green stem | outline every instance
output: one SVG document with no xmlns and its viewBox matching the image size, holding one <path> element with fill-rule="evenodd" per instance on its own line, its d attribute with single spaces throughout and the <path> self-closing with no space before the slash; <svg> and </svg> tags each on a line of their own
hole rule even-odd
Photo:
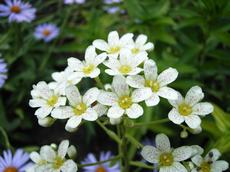
<svg viewBox="0 0 230 172">
<path fill-rule="evenodd" d="M 155 168 L 152 166 L 146 165 L 145 163 L 138 161 L 132 161 L 131 160 L 130 165 L 142 168 L 149 169 L 153 170 Z"/>
<path fill-rule="evenodd" d="M 159 124 L 171 121 L 167 118 L 164 119 L 156 120 L 155 121 L 145 122 L 136 123 L 131 127 L 141 127 L 150 125 Z"/>
<path fill-rule="evenodd" d="M 102 89 L 104 88 L 104 85 L 99 77 L 95 77 L 97 78 L 94 78 L 98 87 Z"/>
<path fill-rule="evenodd" d="M 82 164 L 78 165 L 79 168 L 81 168 L 89 166 L 93 166 L 102 164 L 108 162 L 119 160 L 121 158 L 120 155 L 118 155 L 114 157 L 107 160 L 95 162 L 96 163 Z"/>
</svg>

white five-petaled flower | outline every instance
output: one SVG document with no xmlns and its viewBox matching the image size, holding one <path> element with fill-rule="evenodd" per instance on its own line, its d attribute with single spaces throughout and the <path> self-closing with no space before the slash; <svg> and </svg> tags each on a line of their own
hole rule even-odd
<svg viewBox="0 0 230 172">
<path fill-rule="evenodd" d="M 151 97 L 145 101 L 147 106 L 154 106 L 158 104 L 160 100 L 159 96 L 160 97 L 167 98 L 165 99 L 173 100 L 177 99 L 177 91 L 167 86 L 168 84 L 172 82 L 177 78 L 178 74 L 177 70 L 173 68 L 168 68 L 158 75 L 157 72 L 157 67 L 154 61 L 150 59 L 144 62 L 144 73 L 145 77 L 139 75 L 129 76 L 127 78 L 127 84 L 134 88 L 142 89 L 145 88 L 151 88 L 152 92 L 151 93 Z"/>
<path fill-rule="evenodd" d="M 33 85 L 33 90 L 31 91 L 32 99 L 29 101 L 29 105 L 34 108 L 40 108 L 36 110 L 35 115 L 40 119 L 42 119 L 46 117 L 52 112 L 54 108 L 65 105 L 66 101 L 66 99 L 65 97 L 61 97 L 58 93 L 54 92 L 56 91 L 51 89 L 50 88 L 46 82 L 42 81 L 38 83 L 36 84 L 38 85 Z"/>
<path fill-rule="evenodd" d="M 139 89 L 132 92 L 130 90 L 128 86 L 125 81 L 125 78 L 122 76 L 116 76 L 113 78 L 112 87 L 112 92 L 101 91 L 101 92 L 98 97 L 98 102 L 99 102 L 104 105 L 111 106 L 108 111 L 107 116 L 110 118 L 117 119 L 121 117 L 125 114 L 130 118 L 134 119 L 139 117 L 144 114 L 143 113 L 143 109 L 138 103 L 148 98 L 151 94 L 151 90 L 148 88 Z"/>
<path fill-rule="evenodd" d="M 65 95 L 65 89 L 70 85 L 75 85 L 79 83 L 81 81 L 82 77 L 79 73 L 75 72 L 73 72 L 68 66 L 64 71 L 60 72 L 54 72 L 52 75 L 53 80 L 54 78 L 54 82 L 49 83 L 49 87 L 53 89 L 57 92 L 62 95 Z"/>
<path fill-rule="evenodd" d="M 190 146 L 184 146 L 174 149 L 171 148 L 169 139 L 168 138 L 165 134 L 158 134 L 155 139 L 156 147 L 147 145 L 142 149 L 141 154 L 145 160 L 151 163 L 157 163 L 159 167 L 159 172 L 183 172 L 187 172 L 186 168 L 179 162 L 186 160 L 191 157 L 192 153 L 192 150 Z"/>
<path fill-rule="evenodd" d="M 139 67 L 138 66 L 147 58 L 147 54 L 146 52 L 142 52 L 134 56 L 129 49 L 122 49 L 120 53 L 119 59 L 111 58 L 103 63 L 106 65 L 106 66 L 111 69 L 107 69 L 104 71 L 108 74 L 113 76 L 118 75 L 135 75 L 144 70 Z"/>
<path fill-rule="evenodd" d="M 30 155 L 31 159 L 35 164 L 34 165 L 29 171 L 44 172 L 44 171 L 49 172 L 75 172 L 78 170 L 77 165 L 73 160 L 69 159 L 66 158 L 67 153 L 68 151 L 68 155 L 74 150 L 75 152 L 75 147 L 73 150 L 73 146 L 70 146 L 69 148 L 69 141 L 67 140 L 63 140 L 60 144 L 57 151 L 51 146 L 46 145 L 41 147 L 40 152 L 40 154 L 36 152 L 32 152 Z"/>
<path fill-rule="evenodd" d="M 86 50 L 85 55 L 85 59 L 83 62 L 76 58 L 72 58 L 74 57 L 68 59 L 68 65 L 71 70 L 76 71 L 79 75 L 80 76 L 93 78 L 97 77 L 100 73 L 100 68 L 99 70 L 98 65 L 102 63 L 106 58 L 106 53 L 103 53 L 99 55 L 96 54 L 95 47 L 91 46 L 89 46 Z"/>
<path fill-rule="evenodd" d="M 132 40 L 133 35 L 132 33 L 128 33 L 124 35 L 120 38 L 119 39 L 119 35 L 117 31 L 113 31 L 109 33 L 108 38 L 108 42 L 105 41 L 101 39 L 98 39 L 93 42 L 93 45 L 98 49 L 104 52 L 106 52 L 109 58 L 117 58 L 120 53 L 121 50 L 127 46 L 127 44 L 131 42 Z"/>
<path fill-rule="evenodd" d="M 81 123 L 82 119 L 89 121 L 95 121 L 98 117 L 99 115 L 94 107 L 92 107 L 92 104 L 96 102 L 98 95 L 100 91 L 95 87 L 90 89 L 82 96 L 81 96 L 77 87 L 72 85 L 66 88 L 66 96 L 69 102 L 70 106 L 65 106 L 57 108 L 53 111 L 51 115 L 53 118 L 62 119 L 68 119 L 65 129 L 71 132 L 75 130 L 79 125 Z"/>
<path fill-rule="evenodd" d="M 223 160 L 218 160 L 221 155 L 219 151 L 216 149 L 211 149 L 208 154 L 203 158 L 199 155 L 194 156 L 192 159 L 192 162 L 198 167 L 196 167 L 190 172 L 221 172 L 226 170 L 230 167 L 229 166 L 228 162 L 227 162 Z"/>
<path fill-rule="evenodd" d="M 176 124 L 180 124 L 184 122 L 185 120 L 185 122 L 190 128 L 195 129 L 199 127 L 201 123 L 201 118 L 197 115 L 204 116 L 209 114 L 213 111 L 213 107 L 210 103 L 206 102 L 204 102 L 198 103 L 204 98 L 204 94 L 199 86 L 195 86 L 189 89 L 184 99 L 181 94 L 178 91 L 178 99 L 176 100 L 169 100 L 169 102 L 173 107 L 173 109 L 169 112 L 168 116 L 170 120 Z"/>
<path fill-rule="evenodd" d="M 147 36 L 142 34 L 138 36 L 135 41 L 133 40 L 126 46 L 131 50 L 132 54 L 136 55 L 140 53 L 140 52 L 144 52 L 152 50 L 154 48 L 154 44 L 150 42 L 146 43 L 147 41 Z"/>
</svg>

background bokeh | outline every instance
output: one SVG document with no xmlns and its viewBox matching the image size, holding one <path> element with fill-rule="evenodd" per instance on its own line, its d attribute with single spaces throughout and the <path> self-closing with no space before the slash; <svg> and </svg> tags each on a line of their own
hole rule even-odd
<svg viewBox="0 0 230 172">
<path fill-rule="evenodd" d="M 8 78 L 4 86 L 0 91 L 0 151 L 11 146 L 15 148 L 22 147 L 28 150 L 33 150 L 44 144 L 57 143 L 64 139 L 69 139 L 77 146 L 80 160 L 89 152 L 98 152 L 104 150 L 111 150 L 116 154 L 116 146 L 95 123 L 87 123 L 75 133 L 70 134 L 64 130 L 64 123 L 56 122 L 52 127 L 46 128 L 40 127 L 34 114 L 34 110 L 28 106 L 32 85 L 42 80 L 50 82 L 52 72 L 63 70 L 67 65 L 67 58 L 72 56 L 82 59 L 84 55 L 84 51 L 96 38 L 106 39 L 109 32 L 116 29 L 121 35 L 131 31 L 137 35 L 141 33 L 148 35 L 148 41 L 155 43 L 155 49 L 150 53 L 150 57 L 156 61 L 160 71 L 170 66 L 176 68 L 179 72 L 179 77 L 171 86 L 185 94 L 190 87 L 196 85 L 201 86 L 205 93 L 205 101 L 211 101 L 215 107 L 214 113 L 202 120 L 203 133 L 196 135 L 191 134 L 186 138 L 181 140 L 180 135 L 182 129 L 171 122 L 160 125 L 155 125 L 138 129 L 133 129 L 129 132 L 141 141 L 147 137 L 154 140 L 154 133 L 163 132 L 170 136 L 175 147 L 184 144 L 197 144 L 203 146 L 207 152 L 211 148 L 216 147 L 223 153 L 226 160 L 230 158 L 230 93 L 229 89 L 230 79 L 230 0 L 224 0 L 135 0 L 125 0 L 119 3 L 106 4 L 101 0 L 87 0 L 82 4 L 73 4 L 65 5 L 62 0 L 32 0 L 28 1 L 37 9 L 36 19 L 30 23 L 8 23 L 7 18 L 0 18 L 0 53 L 8 65 Z M 47 43 L 34 39 L 34 31 L 36 26 L 47 22 L 56 24 L 60 29 L 60 33 L 57 38 Z M 145 114 L 138 121 L 148 121 L 167 117 L 168 112 L 171 108 L 168 102 L 163 100 L 158 107 L 145 108 Z M 89 79 L 84 79 L 79 86 L 83 91 L 96 83 Z M 129 156 L 133 157 L 137 151 L 135 146 L 130 145 Z M 110 82 L 107 75 L 103 73 L 101 78 L 104 84 Z"/>
</svg>

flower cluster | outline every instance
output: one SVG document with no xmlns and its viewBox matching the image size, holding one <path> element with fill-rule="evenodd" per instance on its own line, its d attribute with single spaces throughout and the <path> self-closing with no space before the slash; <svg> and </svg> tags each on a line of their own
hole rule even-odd
<svg viewBox="0 0 230 172">
<path fill-rule="evenodd" d="M 204 116 L 212 112 L 214 107 L 209 103 L 198 103 L 204 96 L 200 87 L 196 86 L 192 87 L 188 92 L 184 100 L 179 92 L 167 86 L 178 78 L 178 71 L 171 67 L 158 74 L 158 69 L 155 61 L 148 58 L 148 52 L 154 48 L 153 43 L 147 41 L 147 36 L 142 34 L 133 39 L 134 35 L 132 33 L 128 33 L 120 37 L 117 31 L 113 31 L 109 33 L 107 41 L 100 39 L 95 40 L 86 50 L 84 60 L 80 60 L 71 56 L 67 61 L 68 65 L 64 71 L 52 73 L 53 82 L 47 83 L 43 81 L 34 86 L 31 94 L 33 99 L 30 100 L 30 107 L 39 108 L 35 113 L 39 120 L 39 125 L 47 126 L 57 119 L 67 119 L 66 128 L 67 131 L 75 131 L 80 124 L 82 120 L 91 121 L 95 121 L 105 113 L 113 124 L 119 122 L 123 116 L 127 116 L 132 119 L 138 118 L 144 114 L 143 108 L 139 103 L 145 100 L 146 106 L 156 106 L 160 101 L 160 97 L 167 99 L 173 107 L 169 114 L 169 119 L 175 123 L 180 124 L 184 121 L 193 129 L 200 127 L 201 120 L 198 115 Z M 82 95 L 78 89 L 79 82 L 84 78 L 93 78 L 98 81 L 101 72 L 104 72 L 113 78 L 111 86 L 109 83 L 109 89 L 103 88 L 99 89 L 95 87 L 89 89 Z M 106 69 L 101 71 L 100 65 L 104 65 Z"/>
<path fill-rule="evenodd" d="M 30 155 L 31 160 L 35 163 L 34 165 L 27 169 L 27 172 L 34 172 L 34 171 L 38 172 L 42 172 L 46 171 L 51 172 L 76 172 L 78 169 L 77 165 L 72 159 L 75 155 L 76 153 L 76 149 L 74 146 L 70 146 L 68 140 L 64 140 L 59 144 L 58 148 L 56 145 L 46 145 L 42 146 L 39 153 L 37 152 L 32 152 Z M 67 159 L 67 154 L 68 156 L 70 159 Z"/>
<path fill-rule="evenodd" d="M 203 152 L 203 150 L 200 146 L 196 145 L 188 146 L 182 146 L 178 148 L 175 148 L 175 149 L 171 147 L 170 142 L 168 138 L 165 134 L 158 134 L 155 139 L 156 147 L 154 146 L 147 145 L 142 149 L 141 154 L 145 160 L 151 163 L 157 163 L 160 172 L 166 172 L 170 171 L 177 172 L 185 172 L 189 171 L 194 172 L 221 172 L 227 169 L 228 169 L 229 164 L 225 161 L 217 161 L 217 160 L 220 156 L 220 152 L 216 149 L 212 149 L 206 156 L 204 159 L 200 156 Z M 188 160 L 191 159 L 191 161 L 186 161 L 189 165 L 189 167 L 185 166 L 185 160 Z"/>
<path fill-rule="evenodd" d="M 7 66 L 3 59 L 0 59 L 0 88 L 3 87 L 4 84 L 6 79 L 7 79 L 7 75 L 6 74 L 7 70 Z M 1 58 L 1 53 L 0 56 Z"/>
</svg>

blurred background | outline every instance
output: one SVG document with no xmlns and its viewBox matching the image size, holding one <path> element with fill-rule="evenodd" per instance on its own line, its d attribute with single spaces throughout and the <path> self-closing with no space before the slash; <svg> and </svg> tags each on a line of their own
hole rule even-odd
<svg viewBox="0 0 230 172">
<path fill-rule="evenodd" d="M 200 85 L 205 93 L 205 101 L 211 102 L 216 107 L 213 113 L 202 120 L 203 132 L 198 135 L 189 134 L 187 138 L 181 139 L 179 134 L 183 129 L 171 122 L 165 124 L 146 127 L 139 129 L 133 129 L 129 132 L 141 141 L 147 138 L 153 140 L 156 133 L 163 132 L 170 136 L 175 147 L 185 144 L 191 145 L 196 144 L 205 147 L 206 152 L 215 146 L 223 153 L 226 160 L 230 158 L 230 93 L 229 89 L 230 79 L 230 0 L 224 0 L 140 0 L 88 0 L 77 3 L 64 3 L 64 0 L 24 0 L 37 9 L 34 21 L 21 23 L 11 22 L 5 17 L 0 17 L 0 49 L 1 57 L 7 65 L 8 70 L 6 82 L 0 90 L 0 151 L 11 146 L 15 148 L 22 147 L 28 150 L 35 150 L 41 145 L 59 142 L 64 139 L 70 139 L 77 148 L 79 153 L 78 157 L 80 161 L 89 152 L 99 152 L 105 150 L 112 150 L 116 155 L 116 146 L 95 123 L 87 123 L 74 133 L 69 133 L 64 130 L 65 123 L 59 122 L 48 128 L 44 128 L 38 125 L 33 109 L 29 107 L 28 102 L 31 97 L 30 92 L 33 85 L 42 80 L 49 82 L 52 80 L 51 73 L 64 70 L 67 65 L 67 58 L 72 56 L 80 59 L 84 58 L 84 50 L 96 39 L 106 39 L 110 31 L 117 30 L 121 35 L 132 31 L 136 36 L 141 33 L 148 35 L 148 41 L 153 42 L 156 48 L 148 56 L 156 61 L 160 71 L 170 67 L 176 68 L 179 72 L 179 77 L 171 86 L 185 94 L 189 88 L 195 85 Z M 168 102 L 162 99 L 159 106 L 151 108 L 145 108 L 145 115 L 136 121 L 142 122 L 166 117 L 171 108 Z M 49 41 L 38 40 L 34 35 L 37 26 L 45 23 L 54 24 L 59 30 L 58 34 Z M 84 79 L 79 86 L 84 90 L 96 84 L 91 79 Z M 129 156 L 133 158 L 138 150 L 130 144 Z M 111 82 L 104 72 L 101 78 L 103 83 Z M 4 0 L 0 0 L 0 4 L 4 4 Z"/>
</svg>

